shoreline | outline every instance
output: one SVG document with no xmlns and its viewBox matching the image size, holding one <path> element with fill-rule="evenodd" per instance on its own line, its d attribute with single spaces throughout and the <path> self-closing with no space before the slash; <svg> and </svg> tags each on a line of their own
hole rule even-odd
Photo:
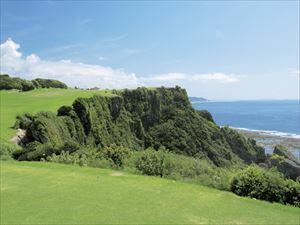
<svg viewBox="0 0 300 225">
<path fill-rule="evenodd" d="M 244 128 L 242 128 L 230 127 L 233 129 L 244 135 L 249 138 L 255 139 L 257 143 L 265 148 L 265 153 L 268 154 L 272 154 L 275 145 L 281 145 L 285 147 L 291 152 L 295 155 L 296 158 L 300 160 L 300 135 L 289 134 L 278 132 L 269 131 L 261 130 L 252 130 Z M 285 134 L 281 136 L 279 134 Z"/>
<path fill-rule="evenodd" d="M 250 133 L 257 133 L 261 135 L 261 136 L 268 137 L 275 137 L 286 138 L 300 140 L 300 134 L 290 133 L 284 132 L 273 130 L 261 130 L 245 128 L 238 127 L 234 127 L 230 126 L 230 128 L 241 131 L 244 131 L 245 133 L 249 132 Z"/>
</svg>

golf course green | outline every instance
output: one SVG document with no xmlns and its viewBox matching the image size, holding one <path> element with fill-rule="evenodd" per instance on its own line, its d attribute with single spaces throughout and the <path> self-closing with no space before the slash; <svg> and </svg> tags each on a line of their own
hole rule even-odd
<svg viewBox="0 0 300 225">
<path fill-rule="evenodd" d="M 25 162 L 1 161 L 1 224 L 282 224 L 299 224 L 299 208 L 239 197 L 229 192 L 224 192 L 201 186 L 153 177 L 134 175 L 121 171 L 64 165 L 51 163 L 35 162 Z"/>
</svg>

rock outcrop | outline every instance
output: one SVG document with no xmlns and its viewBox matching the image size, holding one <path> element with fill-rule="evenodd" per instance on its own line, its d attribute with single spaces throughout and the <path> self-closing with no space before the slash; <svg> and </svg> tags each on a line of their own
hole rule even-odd
<svg viewBox="0 0 300 225">
<path fill-rule="evenodd" d="M 268 160 L 269 167 L 276 167 L 278 171 L 279 171 L 285 175 L 285 177 L 296 179 L 300 180 L 300 165 L 299 161 L 295 158 L 293 154 L 288 151 L 285 147 L 278 145 L 274 148 L 273 154 Z"/>
</svg>

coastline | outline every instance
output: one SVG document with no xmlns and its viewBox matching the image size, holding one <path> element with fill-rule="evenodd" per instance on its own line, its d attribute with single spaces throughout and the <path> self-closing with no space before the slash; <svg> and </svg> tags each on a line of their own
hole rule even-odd
<svg viewBox="0 0 300 225">
<path fill-rule="evenodd" d="M 299 160 L 300 160 L 300 135 L 294 134 L 284 133 L 275 131 L 257 130 L 253 130 L 245 128 L 243 128 L 231 127 L 231 128 L 236 130 L 240 133 L 245 135 L 246 137 L 251 138 L 257 141 L 257 143 L 265 148 L 265 153 L 268 154 L 272 154 L 274 148 L 277 144 L 281 145 L 285 147 Z"/>
</svg>

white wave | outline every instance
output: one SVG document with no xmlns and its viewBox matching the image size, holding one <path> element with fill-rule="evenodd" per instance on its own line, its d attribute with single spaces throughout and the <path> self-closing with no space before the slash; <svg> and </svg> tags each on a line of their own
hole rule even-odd
<svg viewBox="0 0 300 225">
<path fill-rule="evenodd" d="M 300 135 L 299 134 L 289 133 L 282 132 L 273 130 L 260 130 L 244 128 L 236 127 L 230 127 L 234 129 L 247 131 L 251 132 L 255 132 L 265 135 L 272 136 L 276 136 L 289 138 L 300 139 Z"/>
</svg>

